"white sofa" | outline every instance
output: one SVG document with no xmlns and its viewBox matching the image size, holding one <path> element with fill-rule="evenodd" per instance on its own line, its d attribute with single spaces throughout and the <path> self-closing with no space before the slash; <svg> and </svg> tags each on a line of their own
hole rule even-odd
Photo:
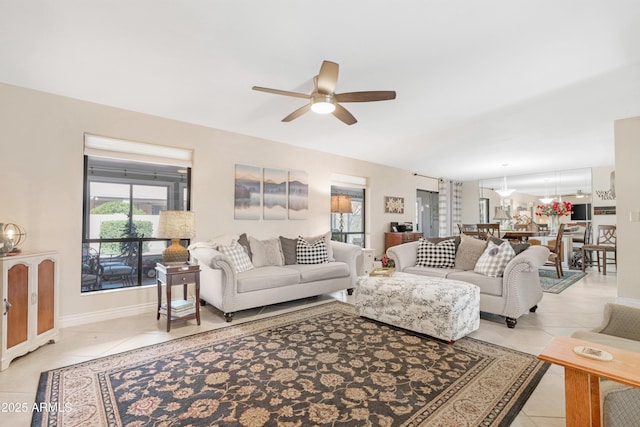
<svg viewBox="0 0 640 427">
<path fill-rule="evenodd" d="M 505 316 L 507 327 L 512 328 L 517 324 L 517 318 L 526 313 L 535 311 L 538 303 L 542 298 L 543 293 L 539 277 L 539 267 L 545 263 L 549 255 L 548 248 L 538 245 L 533 245 L 517 255 L 507 264 L 502 277 L 489 277 L 472 271 L 453 268 L 436 268 L 416 266 L 417 252 L 419 241 L 415 241 L 391 247 L 387 251 L 387 256 L 394 260 L 396 271 L 419 275 L 437 277 L 463 281 L 477 285 L 480 289 L 480 311 Z"/>
<path fill-rule="evenodd" d="M 362 251 L 359 246 L 332 241 L 330 243 L 335 261 L 321 264 L 296 264 L 280 266 L 263 266 L 236 274 L 228 256 L 212 248 L 195 245 L 190 250 L 192 260 L 200 265 L 200 299 L 212 305 L 223 312 L 227 322 L 231 322 L 234 313 L 238 311 L 347 289 L 350 295 L 354 287 L 357 277 L 357 263 Z"/>
</svg>

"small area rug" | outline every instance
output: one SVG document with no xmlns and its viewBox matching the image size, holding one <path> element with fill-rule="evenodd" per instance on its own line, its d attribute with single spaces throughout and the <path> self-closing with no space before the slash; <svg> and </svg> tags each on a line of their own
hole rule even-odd
<svg viewBox="0 0 640 427">
<path fill-rule="evenodd" d="M 558 278 L 555 269 L 539 269 L 540 282 L 544 292 L 558 294 L 560 293 L 587 275 L 587 274 L 580 271 L 563 270 L 564 276 L 560 279 Z"/>
<path fill-rule="evenodd" d="M 230 326 L 42 373 L 36 400 L 60 411 L 34 412 L 32 426 L 210 426 L 297 426 L 322 425 L 345 426 L 509 426 L 549 367 L 534 356 L 474 339 L 464 338 L 451 345 L 438 340 L 392 327 L 357 316 L 352 305 L 332 302 L 273 317 Z"/>
</svg>

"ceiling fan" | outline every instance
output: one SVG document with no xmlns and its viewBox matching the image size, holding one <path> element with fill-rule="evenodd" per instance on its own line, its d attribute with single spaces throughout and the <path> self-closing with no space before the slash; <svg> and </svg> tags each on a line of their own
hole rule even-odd
<svg viewBox="0 0 640 427">
<path fill-rule="evenodd" d="M 284 122 L 289 122 L 299 117 L 310 110 L 322 114 L 332 113 L 336 117 L 347 125 L 351 125 L 357 122 L 354 116 L 346 109 L 340 105 L 340 103 L 351 102 L 367 102 L 389 100 L 395 99 L 396 95 L 396 91 L 367 91 L 342 93 L 336 94 L 335 89 L 338 77 L 338 73 L 339 67 L 337 63 L 325 60 L 322 64 L 318 75 L 314 77 L 314 90 L 309 94 L 281 90 L 255 86 L 252 87 L 253 90 L 293 97 L 308 99 L 309 103 L 291 113 L 282 120 Z"/>
</svg>

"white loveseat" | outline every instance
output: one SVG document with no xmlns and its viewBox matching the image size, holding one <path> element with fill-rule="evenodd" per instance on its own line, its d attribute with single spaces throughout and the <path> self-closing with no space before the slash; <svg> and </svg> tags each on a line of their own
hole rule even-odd
<svg viewBox="0 0 640 427">
<path fill-rule="evenodd" d="M 506 323 L 509 328 L 515 327 L 518 318 L 529 311 L 534 312 L 543 295 L 539 277 L 539 269 L 546 261 L 549 255 L 548 248 L 538 245 L 532 245 L 509 261 L 504 270 L 502 277 L 491 277 L 474 272 L 473 269 L 467 270 L 456 268 L 437 268 L 416 266 L 419 241 L 415 241 L 391 247 L 387 251 L 387 256 L 395 262 L 396 271 L 412 274 L 444 278 L 462 281 L 477 285 L 480 289 L 480 311 L 506 317 Z"/>
<path fill-rule="evenodd" d="M 354 287 L 357 277 L 357 263 L 362 252 L 360 247 L 335 241 L 329 241 L 334 261 L 325 263 L 311 264 L 267 265 L 236 273 L 229 257 L 221 252 L 205 245 L 194 244 L 190 249 L 192 260 L 200 265 L 200 299 L 222 311 L 227 321 L 231 323 L 234 313 L 238 311 L 347 289 L 350 295 Z"/>
</svg>

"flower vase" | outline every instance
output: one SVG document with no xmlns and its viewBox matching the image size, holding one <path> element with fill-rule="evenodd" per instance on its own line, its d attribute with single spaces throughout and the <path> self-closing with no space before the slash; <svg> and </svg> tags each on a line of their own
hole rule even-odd
<svg viewBox="0 0 640 427">
<path fill-rule="evenodd" d="M 550 218 L 550 231 L 554 233 L 557 233 L 558 228 L 559 230 L 560 220 L 560 216 L 558 215 L 551 215 Z"/>
</svg>

